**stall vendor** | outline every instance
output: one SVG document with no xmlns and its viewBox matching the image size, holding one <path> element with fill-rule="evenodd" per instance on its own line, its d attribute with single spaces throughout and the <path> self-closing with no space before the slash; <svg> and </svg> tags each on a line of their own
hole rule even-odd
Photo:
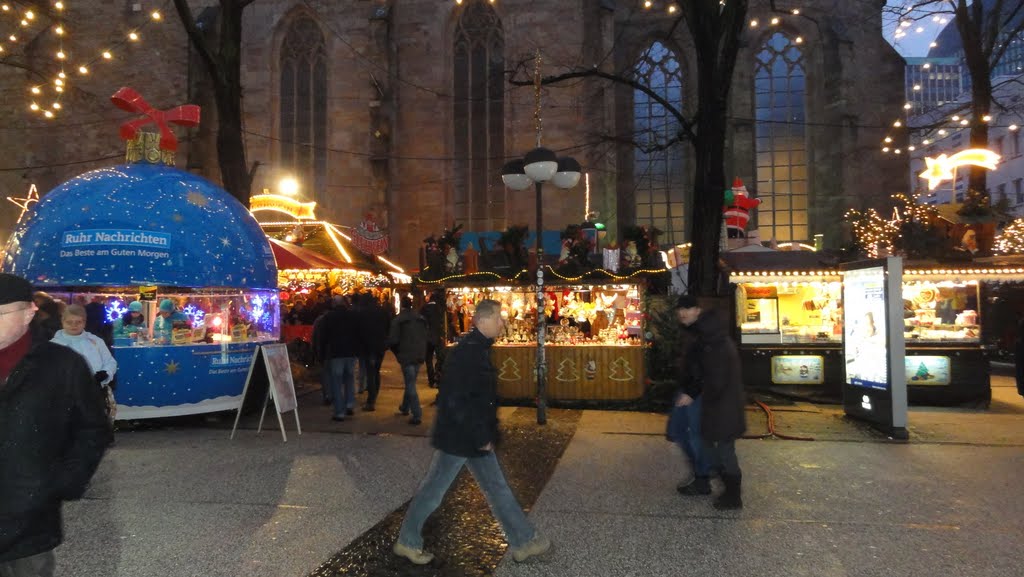
<svg viewBox="0 0 1024 577">
<path fill-rule="evenodd" d="M 147 327 L 145 319 L 142 313 L 142 303 L 138 301 L 134 301 L 128 305 L 128 311 L 120 318 L 114 321 L 113 328 L 113 334 L 114 338 L 133 338 L 136 334 L 145 332 Z"/>
<path fill-rule="evenodd" d="M 188 327 L 188 316 L 180 312 L 175 311 L 175 307 L 173 301 L 169 299 L 163 299 L 159 305 L 158 310 L 158 315 L 154 322 L 153 331 L 153 338 L 156 343 L 169 344 L 172 339 L 172 332 L 174 328 L 183 328 Z"/>
</svg>

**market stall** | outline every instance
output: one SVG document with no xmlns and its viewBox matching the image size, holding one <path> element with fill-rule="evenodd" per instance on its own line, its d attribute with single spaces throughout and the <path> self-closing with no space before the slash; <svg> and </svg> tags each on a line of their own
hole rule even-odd
<svg viewBox="0 0 1024 577">
<path fill-rule="evenodd" d="M 736 324 L 747 385 L 820 392 L 835 397 L 845 377 L 842 349 L 842 274 L 836 269 L 808 266 L 783 266 L 776 256 L 761 259 L 759 267 L 756 258 L 731 259 L 745 261 L 749 268 L 734 268 L 729 277 L 736 287 Z M 912 404 L 987 404 L 991 397 L 989 363 L 992 319 L 986 319 L 986 302 L 992 302 L 991 291 L 1005 283 L 1024 280 L 1024 268 L 973 263 L 970 267 L 910 262 L 905 265 L 903 291 L 906 352 L 905 366 L 909 399 Z"/>
<path fill-rule="evenodd" d="M 607 284 L 563 284 L 547 286 L 547 337 L 545 343 L 547 362 L 547 395 L 551 400 L 629 400 L 641 397 L 644 392 L 644 376 L 643 315 L 641 305 L 641 284 L 616 282 Z M 493 361 L 497 371 L 499 396 L 505 399 L 523 399 L 536 397 L 536 294 L 531 287 L 521 285 L 491 286 L 449 286 L 446 295 L 450 324 L 456 334 L 470 330 L 474 304 L 485 297 L 502 303 L 506 329 L 493 346 Z"/>
<path fill-rule="evenodd" d="M 120 321 L 130 308 L 141 309 L 142 321 L 126 326 L 122 320 L 112 351 L 118 364 L 116 396 L 119 419 L 141 419 L 236 409 L 255 349 L 261 343 L 277 341 L 279 333 L 277 274 L 273 254 L 265 235 L 246 209 L 225 191 L 199 176 L 174 168 L 172 150 L 157 134 L 129 134 L 129 163 L 87 172 L 53 189 L 23 216 L 8 244 L 3 270 L 30 279 L 35 286 L 69 302 L 102 303 L 110 321 Z"/>
</svg>

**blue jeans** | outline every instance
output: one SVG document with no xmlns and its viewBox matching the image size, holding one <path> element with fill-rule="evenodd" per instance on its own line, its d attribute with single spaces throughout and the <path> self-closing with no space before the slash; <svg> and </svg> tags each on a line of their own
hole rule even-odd
<svg viewBox="0 0 1024 577">
<path fill-rule="evenodd" d="M 711 471 L 711 464 L 703 443 L 701 435 L 701 411 L 702 401 L 699 395 L 690 405 L 683 407 L 675 406 L 671 417 L 672 421 L 670 435 L 673 441 L 678 444 L 688 458 L 695 476 L 702 477 L 708 477 Z"/>
<path fill-rule="evenodd" d="M 344 417 L 346 409 L 353 409 L 355 404 L 354 377 L 356 362 L 356 357 L 346 357 L 344 358 L 332 358 L 328 362 L 330 372 L 331 392 L 335 417 Z"/>
<path fill-rule="evenodd" d="M 508 485 L 503 472 L 493 452 L 481 457 L 468 458 L 456 456 L 437 450 L 434 454 L 427 474 L 410 504 L 400 530 L 398 541 L 404 545 L 414 549 L 423 549 L 422 529 L 426 520 L 440 504 L 449 487 L 465 464 L 470 470 L 488 501 L 493 513 L 501 525 L 511 548 L 522 547 L 534 537 L 535 531 Z"/>
<path fill-rule="evenodd" d="M 419 365 L 418 363 L 402 364 L 402 371 L 404 380 L 405 390 L 402 402 L 399 409 L 402 412 L 410 411 L 414 419 L 421 419 L 422 415 L 422 411 L 416 387 Z"/>
</svg>

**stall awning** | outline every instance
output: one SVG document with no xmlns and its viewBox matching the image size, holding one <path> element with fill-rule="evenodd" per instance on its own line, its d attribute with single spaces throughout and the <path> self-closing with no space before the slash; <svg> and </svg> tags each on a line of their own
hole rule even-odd
<svg viewBox="0 0 1024 577">
<path fill-rule="evenodd" d="M 328 258 L 318 253 L 294 244 L 268 237 L 279 270 L 298 269 L 304 270 L 315 269 L 335 269 L 350 268 L 350 265 L 346 265 Z"/>
</svg>

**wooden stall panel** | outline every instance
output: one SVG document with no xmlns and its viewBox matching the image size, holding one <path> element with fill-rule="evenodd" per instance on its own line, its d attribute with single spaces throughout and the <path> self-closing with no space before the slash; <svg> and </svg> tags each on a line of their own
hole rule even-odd
<svg viewBox="0 0 1024 577">
<path fill-rule="evenodd" d="M 545 348 L 548 368 L 547 388 L 549 400 L 629 400 L 641 397 L 644 389 L 643 347 L 606 346 L 563 346 L 553 345 Z M 535 377 L 536 348 L 507 346 L 493 348 L 493 361 L 498 372 L 498 395 L 504 398 L 530 398 L 536 396 Z"/>
</svg>

